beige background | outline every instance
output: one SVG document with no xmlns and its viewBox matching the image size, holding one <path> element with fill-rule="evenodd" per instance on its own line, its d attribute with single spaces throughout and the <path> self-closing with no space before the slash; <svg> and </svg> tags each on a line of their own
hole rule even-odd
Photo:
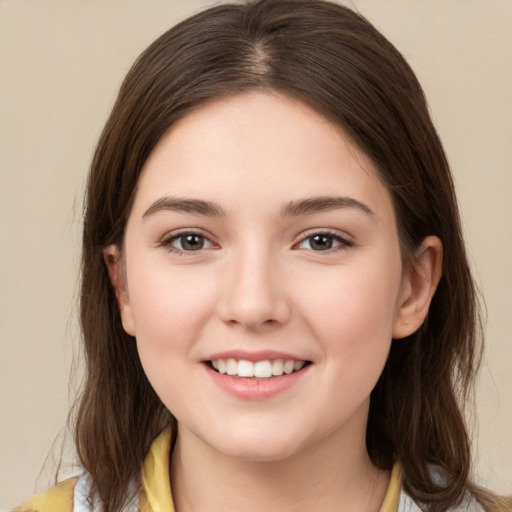
<svg viewBox="0 0 512 512">
<path fill-rule="evenodd" d="M 209 3 L 199 0 L 0 0 L 0 510 L 7 510 L 37 489 L 45 488 L 53 466 L 51 456 L 41 476 L 37 478 L 55 438 L 64 427 L 68 405 L 68 379 L 77 337 L 75 311 L 81 203 L 84 180 L 94 145 L 125 72 L 142 49 L 178 19 Z M 429 98 L 433 114 L 454 171 L 469 249 L 488 308 L 488 346 L 478 393 L 479 443 L 475 443 L 478 475 L 482 481 L 503 492 L 512 493 L 512 225 L 512 0 L 354 0 L 354 4 L 401 50 L 417 72 Z"/>
</svg>

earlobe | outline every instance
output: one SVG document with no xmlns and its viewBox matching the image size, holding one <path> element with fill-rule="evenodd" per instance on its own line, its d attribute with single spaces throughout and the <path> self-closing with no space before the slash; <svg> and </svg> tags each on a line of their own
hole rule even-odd
<svg viewBox="0 0 512 512">
<path fill-rule="evenodd" d="M 103 256 L 109 275 L 111 284 L 115 293 L 123 327 L 128 334 L 135 336 L 135 330 L 128 291 L 126 284 L 126 280 L 124 272 L 124 266 L 120 250 L 117 245 L 108 245 L 103 251 Z"/>
<path fill-rule="evenodd" d="M 442 275 L 443 248 L 441 240 L 435 236 L 430 236 L 425 238 L 416 253 L 414 261 L 409 269 L 404 273 L 393 331 L 393 338 L 398 339 L 411 335 L 422 325 L 428 313 L 429 307 Z"/>
</svg>

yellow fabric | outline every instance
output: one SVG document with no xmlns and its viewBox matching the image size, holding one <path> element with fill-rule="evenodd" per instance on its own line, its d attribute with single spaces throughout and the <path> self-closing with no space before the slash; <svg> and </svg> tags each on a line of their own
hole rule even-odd
<svg viewBox="0 0 512 512">
<path fill-rule="evenodd" d="M 35 495 L 27 501 L 11 512 L 72 512 L 73 506 L 73 494 L 75 485 L 78 478 L 74 477 L 66 480 L 60 483 L 44 492 Z"/>
<path fill-rule="evenodd" d="M 142 474 L 142 484 L 149 506 L 149 510 L 140 510 L 143 512 L 174 512 L 174 507 L 170 488 L 169 463 L 170 450 L 172 437 L 170 429 L 167 429 L 158 436 L 153 443 L 143 465 Z"/>
<path fill-rule="evenodd" d="M 170 487 L 169 468 L 169 460 L 171 440 L 171 431 L 168 429 L 161 433 L 152 445 L 149 453 L 144 463 L 142 475 L 143 488 L 150 506 L 150 510 L 142 510 L 139 503 L 139 510 L 142 512 L 175 512 L 172 499 L 172 495 Z M 402 481 L 402 468 L 398 462 L 393 467 L 387 491 L 382 505 L 379 512 L 397 512 L 399 504 Z"/>
<path fill-rule="evenodd" d="M 142 480 L 143 492 L 140 496 L 138 506 L 139 512 L 175 512 L 170 485 L 169 470 L 169 459 L 172 437 L 170 429 L 166 429 L 153 442 L 148 454 L 145 459 L 142 470 Z M 29 500 L 11 512 L 72 512 L 73 506 L 73 491 L 78 478 L 70 478 L 40 494 L 35 495 Z M 400 464 L 395 464 L 392 470 L 390 481 L 380 512 L 397 512 L 399 503 L 402 479 L 402 470 Z"/>
<path fill-rule="evenodd" d="M 390 480 L 387 491 L 379 512 L 397 512 L 398 510 L 402 484 L 402 468 L 399 463 L 395 463 L 392 469 Z"/>
</svg>

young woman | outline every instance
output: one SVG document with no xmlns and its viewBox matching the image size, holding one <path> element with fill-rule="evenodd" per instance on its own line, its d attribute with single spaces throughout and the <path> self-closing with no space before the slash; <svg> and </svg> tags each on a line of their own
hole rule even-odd
<svg viewBox="0 0 512 512">
<path fill-rule="evenodd" d="M 480 358 L 478 307 L 463 244 L 452 181 L 442 146 L 430 119 L 421 87 L 399 52 L 361 16 L 335 3 L 306 0 L 263 0 L 241 4 L 223 4 L 184 21 L 159 38 L 142 54 L 126 77 L 98 145 L 89 177 L 84 221 L 81 314 L 88 372 L 76 422 L 76 447 L 85 473 L 33 498 L 16 511 L 141 511 L 302 510 L 382 512 L 414 510 L 507 510 L 507 504 L 470 483 L 470 444 L 462 413 Z"/>
</svg>

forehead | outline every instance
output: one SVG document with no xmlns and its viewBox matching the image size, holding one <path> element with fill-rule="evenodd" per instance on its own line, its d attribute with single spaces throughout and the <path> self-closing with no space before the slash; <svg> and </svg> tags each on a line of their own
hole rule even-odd
<svg viewBox="0 0 512 512">
<path fill-rule="evenodd" d="M 372 203 L 371 209 L 386 216 L 393 215 L 390 195 L 379 179 L 375 168 L 365 154 L 355 147 L 341 129 L 301 102 L 286 96 L 269 92 L 252 92 L 205 104 L 188 114 L 172 126 L 159 142 L 144 165 L 134 206 L 145 204 L 165 195 L 205 198 L 227 203 L 228 208 L 239 204 L 252 205 L 260 210 L 264 207 L 307 196 L 346 195 Z"/>
</svg>

